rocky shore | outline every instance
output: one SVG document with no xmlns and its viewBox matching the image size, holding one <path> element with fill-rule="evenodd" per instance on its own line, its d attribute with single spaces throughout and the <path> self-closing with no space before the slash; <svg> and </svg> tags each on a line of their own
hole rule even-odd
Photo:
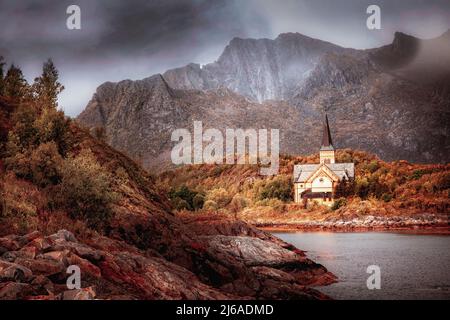
<svg viewBox="0 0 450 320">
<path fill-rule="evenodd" d="M 262 221 L 254 222 L 249 222 L 260 228 L 269 231 L 325 231 L 348 232 L 375 231 L 404 231 L 428 233 L 441 234 L 450 234 L 450 228 L 448 215 L 442 214 L 423 214 L 411 216 L 373 216 L 359 217 L 351 219 L 339 219 L 333 218 L 322 221 L 279 221 L 267 223 Z"/>
<path fill-rule="evenodd" d="M 199 221 L 186 221 L 189 227 L 198 234 L 197 241 L 189 244 L 193 257 L 191 271 L 175 262 L 171 262 L 152 250 L 143 251 L 122 241 L 100 236 L 81 242 L 70 231 L 62 230 L 46 237 L 37 231 L 23 236 L 13 235 L 0 238 L 0 300 L 14 300 L 18 299 L 35 300 L 71 300 L 116 299 L 124 300 L 141 299 L 186 299 L 190 300 L 215 299 L 327 299 L 328 297 L 308 286 L 331 284 L 337 279 L 323 267 L 306 258 L 303 252 L 266 233 L 250 227 L 243 223 L 234 221 L 221 222 L 215 219 Z M 81 270 L 81 289 L 69 290 L 66 283 L 68 277 L 67 268 L 71 265 L 77 265 Z"/>
</svg>

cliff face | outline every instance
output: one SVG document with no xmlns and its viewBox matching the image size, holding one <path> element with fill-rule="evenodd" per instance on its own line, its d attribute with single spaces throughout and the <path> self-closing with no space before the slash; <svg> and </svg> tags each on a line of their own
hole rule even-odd
<svg viewBox="0 0 450 320">
<path fill-rule="evenodd" d="M 169 163 L 170 151 L 174 144 L 169 141 L 173 129 L 192 127 L 193 120 L 202 121 L 209 127 L 221 129 L 227 128 L 275 128 L 281 131 L 281 152 L 289 154 L 309 154 L 318 150 L 321 124 L 324 111 L 328 112 L 337 147 L 359 149 L 374 153 L 386 160 L 403 159 L 416 162 L 448 162 L 450 152 L 448 142 L 450 115 L 450 60 L 450 37 L 448 32 L 439 38 L 428 40 L 421 40 L 398 32 L 392 44 L 381 48 L 366 50 L 347 49 L 297 34 L 284 34 L 273 40 L 233 39 L 216 62 L 202 67 L 193 64 L 136 82 L 126 81 L 115 84 L 110 83 L 100 86 L 86 109 L 78 118 L 80 123 L 90 128 L 97 126 L 105 128 L 107 143 L 142 161 L 146 167 L 166 167 Z"/>
<path fill-rule="evenodd" d="M 167 71 L 164 76 L 171 87 L 182 89 L 196 89 L 200 90 L 211 89 L 216 89 L 220 87 L 226 87 L 240 94 L 259 102 L 266 100 L 284 100 L 290 98 L 302 84 L 322 55 L 329 52 L 340 53 L 353 51 L 323 41 L 314 39 L 298 34 L 290 33 L 281 35 L 274 40 L 264 39 L 243 39 L 237 38 L 233 39 L 216 62 L 203 66 L 192 64 L 182 68 Z"/>
</svg>

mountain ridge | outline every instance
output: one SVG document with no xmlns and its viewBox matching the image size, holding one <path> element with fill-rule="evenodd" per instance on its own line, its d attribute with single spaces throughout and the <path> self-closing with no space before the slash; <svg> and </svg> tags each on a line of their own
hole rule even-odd
<svg viewBox="0 0 450 320">
<path fill-rule="evenodd" d="M 170 134 L 175 129 L 192 127 L 193 121 L 201 121 L 211 128 L 278 128 L 281 132 L 281 152 L 289 154 L 309 154 L 318 149 L 314 137 L 320 137 L 319 129 L 324 112 L 328 112 L 338 147 L 360 149 L 374 153 L 386 160 L 402 159 L 417 162 L 448 162 L 450 151 L 448 143 L 450 116 L 449 112 L 450 100 L 450 64 L 445 57 L 447 49 L 450 57 L 450 39 L 446 34 L 434 39 L 423 40 L 397 32 L 391 45 L 367 50 L 343 48 L 323 41 L 288 32 L 274 39 L 233 39 L 216 62 L 203 66 L 192 64 L 138 81 L 126 81 L 99 87 L 92 100 L 78 118 L 79 122 L 89 128 L 101 127 L 105 129 L 107 142 L 136 159 L 141 159 L 146 168 L 167 167 L 171 147 Z M 107 115 L 103 120 L 101 114 Z"/>
</svg>

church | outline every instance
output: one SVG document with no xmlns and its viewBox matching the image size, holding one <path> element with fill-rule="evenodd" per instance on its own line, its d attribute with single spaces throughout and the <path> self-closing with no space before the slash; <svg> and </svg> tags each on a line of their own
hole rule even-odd
<svg viewBox="0 0 450 320">
<path fill-rule="evenodd" d="M 331 206 L 334 201 L 334 193 L 339 182 L 345 179 L 348 181 L 354 179 L 355 169 L 354 163 L 336 163 L 335 156 L 335 149 L 333 145 L 327 114 L 323 125 L 323 131 L 322 144 L 320 150 L 320 163 L 316 164 L 312 164 L 298 165 L 294 166 L 294 199 L 296 203 L 300 203 L 307 204 L 314 201 L 323 205 Z"/>
</svg>

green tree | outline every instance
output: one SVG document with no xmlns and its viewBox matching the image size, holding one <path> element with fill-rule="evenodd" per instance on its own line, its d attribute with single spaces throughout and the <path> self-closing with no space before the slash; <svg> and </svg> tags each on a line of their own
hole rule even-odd
<svg viewBox="0 0 450 320">
<path fill-rule="evenodd" d="M 270 199 L 278 199 L 284 202 L 292 201 L 293 184 L 292 179 L 288 176 L 279 176 L 268 182 L 263 186 L 258 196 L 259 200 Z"/>
<path fill-rule="evenodd" d="M 40 143 L 48 143 L 46 142 L 54 141 L 58 147 L 58 150 L 61 155 L 65 156 L 69 144 L 70 136 L 69 125 L 70 127 L 70 120 L 66 118 L 63 112 L 50 107 L 45 107 L 42 111 L 38 118 L 34 121 L 34 126 L 37 132 Z"/>
<path fill-rule="evenodd" d="M 59 77 L 59 73 L 51 59 L 47 59 L 49 60 L 43 64 L 43 68 L 42 73 L 40 77 L 35 78 L 33 86 L 33 90 L 38 100 L 45 106 L 57 108 L 58 104 L 57 100 L 60 93 L 64 90 L 64 86 L 58 81 Z"/>
<path fill-rule="evenodd" d="M 16 99 L 22 99 L 28 96 L 29 91 L 29 87 L 27 82 L 25 79 L 21 70 L 12 64 L 9 69 L 4 80 L 4 95 Z"/>
</svg>

